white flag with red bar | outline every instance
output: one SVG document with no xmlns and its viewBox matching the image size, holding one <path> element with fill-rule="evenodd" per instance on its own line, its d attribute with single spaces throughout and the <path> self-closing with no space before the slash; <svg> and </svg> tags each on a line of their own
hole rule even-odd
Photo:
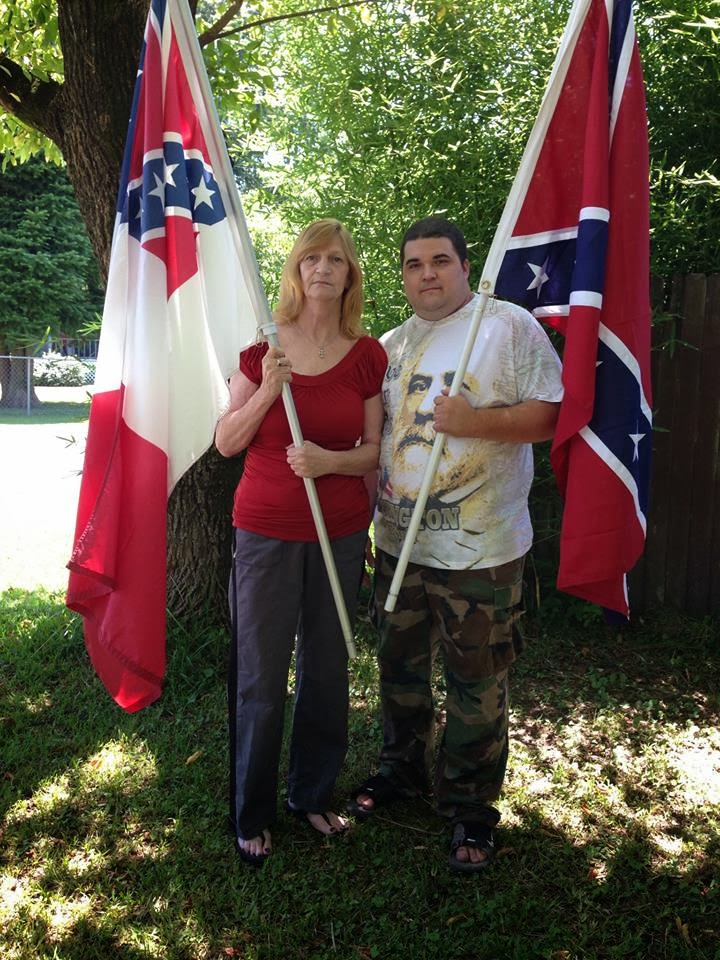
<svg viewBox="0 0 720 960">
<path fill-rule="evenodd" d="M 160 696 L 165 670 L 166 585 L 166 513 L 168 496 L 181 476 L 211 445 L 217 419 L 230 401 L 226 381 L 237 365 L 239 350 L 254 338 L 265 307 L 233 177 L 186 0 L 153 0 L 147 22 L 121 178 L 97 368 L 67 595 L 67 606 L 83 615 L 86 645 L 95 670 L 117 704 L 132 713 Z"/>
</svg>

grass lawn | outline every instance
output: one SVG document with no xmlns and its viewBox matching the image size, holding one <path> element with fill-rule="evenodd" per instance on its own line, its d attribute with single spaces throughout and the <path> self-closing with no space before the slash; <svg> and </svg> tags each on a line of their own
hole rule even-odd
<svg viewBox="0 0 720 960">
<path fill-rule="evenodd" d="M 78 423 L 87 420 L 89 415 L 90 404 L 57 401 L 44 403 L 39 407 L 33 408 L 28 415 L 25 410 L 0 410 L 0 424 L 16 424 L 26 426 L 41 424 L 57 424 Z"/>
<path fill-rule="evenodd" d="M 90 407 L 89 387 L 36 387 L 35 392 L 41 404 L 32 408 L 29 415 L 26 409 L 10 409 L 0 408 L 0 425 L 16 424 L 22 425 L 78 423 L 88 419 Z"/>
<path fill-rule="evenodd" d="M 168 641 L 169 669 L 161 701 L 136 715 L 125 715 L 112 703 L 86 661 L 78 619 L 64 608 L 60 594 L 8 590 L 0 596 L 0 955 L 3 959 L 122 960 L 206 960 L 233 957 L 261 960 L 426 960 L 555 960 L 720 958 L 720 673 L 717 623 L 686 621 L 666 613 L 620 633 L 565 607 L 533 625 L 535 636 L 514 672 L 511 756 L 496 863 L 482 876 L 459 877 L 446 870 L 447 830 L 421 802 L 401 804 L 327 843 L 302 823 L 280 814 L 273 832 L 275 852 L 261 873 L 238 861 L 225 825 L 227 768 L 224 678 L 227 640 L 214 629 L 172 627 Z M 363 626 L 352 671 L 351 748 L 336 801 L 371 770 L 378 746 L 377 681 L 371 647 Z"/>
</svg>

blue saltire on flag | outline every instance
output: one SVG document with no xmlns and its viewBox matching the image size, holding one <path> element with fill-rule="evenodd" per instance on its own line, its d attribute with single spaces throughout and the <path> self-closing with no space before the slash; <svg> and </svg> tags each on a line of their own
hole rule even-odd
<svg viewBox="0 0 720 960">
<path fill-rule="evenodd" d="M 494 290 L 497 295 L 519 303 L 564 334 L 563 377 L 565 391 L 552 450 L 552 465 L 565 500 L 560 545 L 559 588 L 627 617 L 629 613 L 626 576 L 643 551 L 647 522 L 651 438 L 648 171 L 647 125 L 643 83 L 630 0 L 576 0 L 551 80 L 503 217 L 513 223 L 503 247 Z"/>
<path fill-rule="evenodd" d="M 255 337 L 262 297 L 255 263 L 224 142 L 218 124 L 187 0 L 153 0 L 148 16 L 121 175 L 98 360 L 67 595 L 67 605 L 83 615 L 86 646 L 95 669 L 115 701 L 128 711 L 138 710 L 160 696 L 165 668 L 166 544 L 166 500 L 179 478 L 211 445 L 217 420 L 230 401 L 226 380 L 237 366 L 240 349 Z"/>
</svg>

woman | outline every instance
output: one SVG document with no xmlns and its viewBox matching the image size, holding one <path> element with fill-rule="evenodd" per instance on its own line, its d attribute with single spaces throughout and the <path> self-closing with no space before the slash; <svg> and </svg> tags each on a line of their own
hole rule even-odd
<svg viewBox="0 0 720 960">
<path fill-rule="evenodd" d="M 236 626 L 229 681 L 231 772 L 231 815 L 240 857 L 260 866 L 271 852 L 270 826 L 275 820 L 278 771 L 290 658 L 297 639 L 295 697 L 289 764 L 287 811 L 304 818 L 321 834 L 338 834 L 348 822 L 328 809 L 334 786 L 346 753 L 348 700 L 347 653 L 302 478 L 314 478 L 349 616 L 354 614 L 370 514 L 364 476 L 377 468 L 383 415 L 380 389 L 387 362 L 382 346 L 361 332 L 362 276 L 352 237 L 340 222 L 326 218 L 308 226 L 296 241 L 283 271 L 276 314 L 279 348 L 261 344 L 242 351 L 239 371 L 231 378 L 231 404 L 216 430 L 216 448 L 227 457 L 247 450 L 244 471 L 234 498 L 235 556 L 231 595 Z M 284 383 L 290 383 L 305 443 L 294 447 L 281 396 Z"/>
</svg>

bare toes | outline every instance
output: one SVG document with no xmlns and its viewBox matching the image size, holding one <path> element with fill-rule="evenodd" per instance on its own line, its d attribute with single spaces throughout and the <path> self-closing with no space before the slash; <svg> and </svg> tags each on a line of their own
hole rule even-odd
<svg viewBox="0 0 720 960">
<path fill-rule="evenodd" d="M 264 830 L 262 834 L 249 839 L 237 838 L 238 846 L 246 853 L 252 856 L 258 856 L 271 853 L 271 836 L 268 830 Z"/>
</svg>

